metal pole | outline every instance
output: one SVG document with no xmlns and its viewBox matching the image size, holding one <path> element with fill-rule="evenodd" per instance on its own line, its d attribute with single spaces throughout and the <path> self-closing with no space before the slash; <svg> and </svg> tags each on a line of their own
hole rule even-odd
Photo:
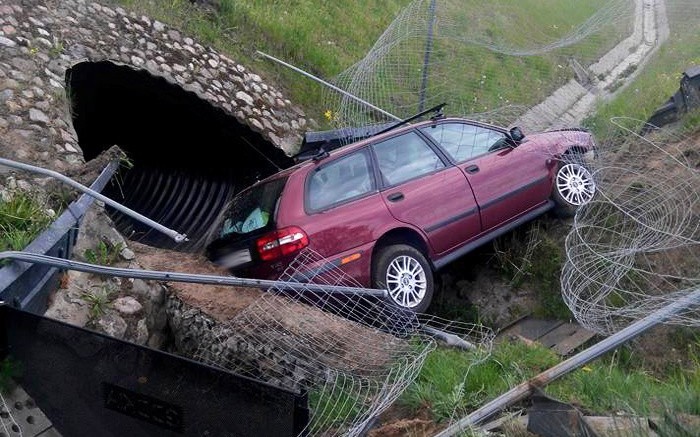
<svg viewBox="0 0 700 437">
<path fill-rule="evenodd" d="M 343 286 L 333 286 L 309 283 L 289 282 L 241 278 L 230 276 L 223 276 L 173 272 L 120 268 L 97 265 L 39 254 L 15 251 L 0 252 L 0 259 L 8 259 L 51 266 L 57 268 L 111 276 L 151 280 L 208 284 L 254 288 L 270 288 L 274 287 L 297 291 L 308 291 L 323 294 L 346 293 L 385 298 L 389 295 L 386 290 L 358 288 Z"/>
<path fill-rule="evenodd" d="M 328 82 L 301 69 L 263 52 L 257 51 L 258 54 L 264 57 L 280 64 L 324 85 L 337 92 L 382 114 L 397 121 L 401 120 L 400 118 L 346 91 Z"/>
<path fill-rule="evenodd" d="M 638 336 L 648 329 L 664 321 L 681 311 L 691 306 L 700 304 L 700 288 L 667 306 L 658 310 L 591 347 L 547 370 L 528 381 L 517 386 L 476 410 L 433 437 L 446 437 L 455 435 L 471 426 L 478 424 L 512 404 L 524 399 L 532 394 L 535 389 L 543 387 L 562 376 L 592 361 L 605 353 Z"/>
<path fill-rule="evenodd" d="M 130 217 L 150 227 L 159 231 L 168 236 L 178 243 L 188 240 L 185 234 L 181 234 L 150 219 L 93 190 L 57 172 L 39 167 L 10 160 L 2 158 L 0 158 L 0 164 L 9 167 L 24 170 L 54 178 L 94 198 L 99 200 Z"/>
<path fill-rule="evenodd" d="M 429 9 L 430 20 L 428 24 L 428 33 L 426 43 L 423 66 L 421 87 L 420 91 L 418 112 L 422 112 L 425 106 L 426 92 L 428 80 L 428 71 L 431 51 L 433 47 L 434 31 L 434 25 L 436 17 L 436 0 L 432 0 Z"/>
</svg>

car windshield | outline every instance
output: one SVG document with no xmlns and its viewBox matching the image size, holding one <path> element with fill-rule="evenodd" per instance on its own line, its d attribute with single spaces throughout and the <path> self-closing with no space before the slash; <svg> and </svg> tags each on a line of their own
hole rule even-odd
<svg viewBox="0 0 700 437">
<path fill-rule="evenodd" d="M 231 234 L 246 234 L 254 231 L 272 226 L 276 207 L 278 200 L 287 180 L 286 178 L 279 178 L 255 186 L 241 193 L 234 198 L 229 209 L 226 213 L 219 233 L 219 237 L 224 237 Z"/>
</svg>

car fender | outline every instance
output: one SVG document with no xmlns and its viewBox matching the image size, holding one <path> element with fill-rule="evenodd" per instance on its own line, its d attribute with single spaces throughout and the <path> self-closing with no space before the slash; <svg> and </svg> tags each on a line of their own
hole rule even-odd
<svg viewBox="0 0 700 437">
<path fill-rule="evenodd" d="M 408 244 L 415 247 L 425 254 L 432 267 L 434 268 L 432 260 L 435 254 L 430 244 L 426 234 L 420 229 L 410 224 L 402 223 L 401 226 L 394 226 L 381 229 L 378 233 L 378 237 L 374 242 L 372 246 L 372 256 L 374 256 L 379 248 L 388 244 Z M 409 232 L 412 237 L 408 238 L 402 236 Z"/>
</svg>

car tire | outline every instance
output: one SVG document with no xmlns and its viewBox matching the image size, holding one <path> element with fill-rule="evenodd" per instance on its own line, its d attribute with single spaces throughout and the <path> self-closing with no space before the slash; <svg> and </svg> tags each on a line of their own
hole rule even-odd
<svg viewBox="0 0 700 437">
<path fill-rule="evenodd" d="M 416 312 L 425 312 L 430 304 L 433 296 L 434 288 L 433 272 L 429 263 L 424 255 L 417 249 L 411 246 L 402 244 L 397 244 L 380 248 L 373 261 L 373 287 L 387 290 L 392 301 L 398 305 Z"/>
<path fill-rule="evenodd" d="M 552 189 L 552 199 L 555 204 L 555 214 L 559 217 L 564 218 L 573 217 L 578 208 L 591 200 L 594 196 L 597 188 L 594 178 L 590 170 L 583 164 L 583 160 L 578 156 L 566 155 L 564 159 L 559 162 L 554 177 L 554 181 Z"/>
</svg>

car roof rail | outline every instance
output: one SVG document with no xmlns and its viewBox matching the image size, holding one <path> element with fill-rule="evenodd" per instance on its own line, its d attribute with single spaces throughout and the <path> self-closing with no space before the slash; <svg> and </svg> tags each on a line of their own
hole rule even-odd
<svg viewBox="0 0 700 437">
<path fill-rule="evenodd" d="M 410 117 L 403 120 L 397 122 L 391 126 L 374 134 L 373 136 L 379 135 L 387 132 L 407 124 L 430 113 L 435 113 L 430 119 L 434 121 L 445 117 L 443 111 L 443 110 L 447 103 L 442 103 L 426 110 L 420 112 Z"/>
</svg>

